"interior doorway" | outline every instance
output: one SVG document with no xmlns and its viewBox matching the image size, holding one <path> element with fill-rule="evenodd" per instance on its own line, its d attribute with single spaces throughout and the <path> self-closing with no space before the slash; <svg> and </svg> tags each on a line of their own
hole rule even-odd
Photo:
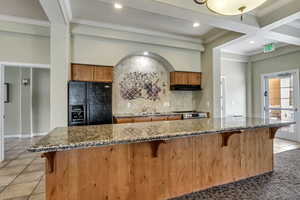
<svg viewBox="0 0 300 200">
<path fill-rule="evenodd" d="M 18 64 L 12 64 L 7 63 L 3 64 L 0 64 L 0 75 L 1 73 L 0 82 L 1 88 L 0 97 L 1 99 L 0 104 L 1 108 L 0 119 L 0 162 L 5 159 L 9 153 L 8 142 L 6 141 L 21 141 L 25 138 L 30 138 L 47 134 L 50 128 L 50 70 L 49 66 L 42 65 Z"/>
<path fill-rule="evenodd" d="M 266 74 L 262 76 L 262 82 L 263 86 L 262 90 L 263 104 L 263 117 L 274 120 L 296 120 L 297 124 L 285 128 L 281 128 L 276 136 L 280 138 L 296 141 L 300 141 L 300 138 L 298 132 L 299 118 L 299 114 L 298 110 L 299 106 L 299 70 L 292 70 L 294 71 L 278 72 L 279 73 Z"/>
</svg>

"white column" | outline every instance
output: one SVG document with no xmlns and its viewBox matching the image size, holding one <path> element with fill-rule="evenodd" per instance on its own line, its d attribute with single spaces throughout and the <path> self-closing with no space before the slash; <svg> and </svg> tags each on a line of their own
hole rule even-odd
<svg viewBox="0 0 300 200">
<path fill-rule="evenodd" d="M 58 24 L 51 24 L 51 56 L 50 61 L 51 65 L 50 70 L 50 118 L 51 124 L 50 122 L 51 129 L 62 126 L 67 126 L 68 111 L 67 104 L 67 84 L 69 75 L 70 61 L 70 29 L 69 25 L 57 23 Z"/>
</svg>

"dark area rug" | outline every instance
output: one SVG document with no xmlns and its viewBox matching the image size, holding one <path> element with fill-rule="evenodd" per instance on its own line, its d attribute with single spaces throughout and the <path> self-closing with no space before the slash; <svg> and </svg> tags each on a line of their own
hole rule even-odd
<svg viewBox="0 0 300 200">
<path fill-rule="evenodd" d="M 234 183 L 216 187 L 206 190 L 194 193 L 184 196 L 172 199 L 175 200 L 300 200 L 300 149 L 296 149 L 298 150 L 294 150 L 281 153 L 275 154 L 275 167 L 274 172 L 259 176 L 247 179 Z"/>
</svg>

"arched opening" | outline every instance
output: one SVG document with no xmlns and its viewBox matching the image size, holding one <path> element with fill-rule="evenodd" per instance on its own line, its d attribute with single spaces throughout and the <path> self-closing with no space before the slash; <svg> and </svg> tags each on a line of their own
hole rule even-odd
<svg viewBox="0 0 300 200">
<path fill-rule="evenodd" d="M 114 79 L 113 92 L 114 96 L 113 101 L 114 114 L 143 113 L 166 112 L 170 112 L 170 97 L 169 72 L 174 71 L 173 66 L 164 58 L 157 54 L 149 52 L 138 52 L 125 57 L 114 67 Z"/>
</svg>

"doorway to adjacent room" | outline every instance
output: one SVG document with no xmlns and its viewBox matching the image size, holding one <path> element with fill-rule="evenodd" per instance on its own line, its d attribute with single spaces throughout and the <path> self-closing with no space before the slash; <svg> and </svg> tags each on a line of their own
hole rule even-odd
<svg viewBox="0 0 300 200">
<path fill-rule="evenodd" d="M 263 108 L 262 106 L 263 113 L 263 117 L 268 119 L 281 120 L 295 120 L 298 124 L 292 126 L 280 129 L 276 136 L 280 138 L 296 141 L 300 141 L 299 131 L 298 127 L 299 121 L 299 114 L 298 110 L 299 106 L 299 70 L 293 70 L 291 71 L 279 72 L 270 74 L 266 74 L 262 75 L 262 86 Z"/>
</svg>

